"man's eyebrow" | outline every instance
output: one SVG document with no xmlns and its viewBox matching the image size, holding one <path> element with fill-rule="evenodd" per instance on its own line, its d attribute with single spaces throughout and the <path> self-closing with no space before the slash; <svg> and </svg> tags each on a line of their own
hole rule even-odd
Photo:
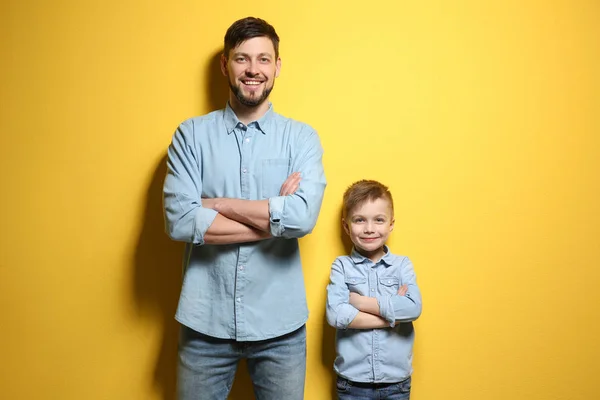
<svg viewBox="0 0 600 400">
<path fill-rule="evenodd" d="M 244 57 L 250 58 L 250 56 L 248 53 L 240 52 L 234 52 L 232 56 L 233 57 L 243 56 Z M 264 57 L 273 58 L 273 56 L 272 54 L 267 52 L 262 52 L 264 53 L 259 53 L 257 57 Z"/>
</svg>

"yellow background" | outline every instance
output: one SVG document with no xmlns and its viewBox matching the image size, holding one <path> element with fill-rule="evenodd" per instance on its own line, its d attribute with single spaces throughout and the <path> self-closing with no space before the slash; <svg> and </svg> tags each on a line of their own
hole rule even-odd
<svg viewBox="0 0 600 400">
<path fill-rule="evenodd" d="M 206 2 L 189 0 L 157 1 L 3 0 L 0 6 L 1 79 L 0 84 L 0 399 L 139 400 L 173 399 L 178 328 L 173 319 L 180 283 L 181 244 L 171 243 L 162 230 L 161 197 L 165 150 L 179 121 L 224 106 L 223 83 L 215 62 L 226 29 L 234 20 L 251 14 L 271 21 L 281 37 L 282 72 L 271 97 L 277 112 L 309 123 L 319 131 L 326 154 L 324 161 L 329 183 L 316 231 L 301 242 L 310 309 L 306 400 L 329 400 L 332 390 L 333 330 L 324 324 L 325 289 L 331 261 L 344 251 L 339 224 L 340 198 L 345 187 L 359 178 L 378 179 L 390 186 L 395 197 L 397 225 L 390 242 L 393 251 L 412 257 L 424 298 L 424 312 L 417 324 L 413 400 L 593 400 L 600 392 L 600 272 L 600 195 L 600 3 L 596 1 L 314 1 Z M 240 373 L 231 397 L 237 400 L 250 398 L 246 372 Z"/>
</svg>

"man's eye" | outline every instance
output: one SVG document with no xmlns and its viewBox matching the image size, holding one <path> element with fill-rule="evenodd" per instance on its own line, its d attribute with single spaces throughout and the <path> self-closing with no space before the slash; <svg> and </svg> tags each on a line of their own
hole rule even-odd
<svg viewBox="0 0 600 400">
<path fill-rule="evenodd" d="M 261 62 L 266 63 L 270 61 L 268 58 L 261 58 Z"/>
<path fill-rule="evenodd" d="M 237 59 L 236 57 L 236 62 L 244 62 L 245 60 L 246 59 L 242 57 L 238 57 Z"/>
</svg>

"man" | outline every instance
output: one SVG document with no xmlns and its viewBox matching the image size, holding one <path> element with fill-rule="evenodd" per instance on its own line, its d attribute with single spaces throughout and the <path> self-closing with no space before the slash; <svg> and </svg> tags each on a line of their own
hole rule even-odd
<svg viewBox="0 0 600 400">
<path fill-rule="evenodd" d="M 302 400 L 306 365 L 306 336 L 305 325 L 308 315 L 302 270 L 297 239 L 311 232 L 316 223 L 326 184 L 322 164 L 322 148 L 316 132 L 307 125 L 284 117 L 274 112 L 268 98 L 281 67 L 278 49 L 279 39 L 273 27 L 261 19 L 245 18 L 234 23 L 226 32 L 221 68 L 230 85 L 229 101 L 225 109 L 183 122 L 175 133 L 168 151 L 168 170 L 164 185 L 164 207 L 167 231 L 172 239 L 186 242 L 184 279 L 176 318 L 182 325 L 179 354 L 178 381 L 178 399 L 225 400 L 231 388 L 238 360 L 246 358 L 256 397 L 260 400 Z"/>
</svg>

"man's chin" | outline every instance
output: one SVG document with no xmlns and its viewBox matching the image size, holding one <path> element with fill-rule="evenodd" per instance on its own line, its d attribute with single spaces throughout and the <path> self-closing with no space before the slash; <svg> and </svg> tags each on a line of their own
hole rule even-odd
<svg viewBox="0 0 600 400">
<path fill-rule="evenodd" d="M 265 91 L 264 90 L 259 93 L 257 92 L 252 92 L 251 96 L 245 93 L 242 88 L 236 87 L 230 84 L 230 88 L 238 101 L 238 102 L 246 107 L 251 107 L 249 108 L 257 107 L 264 103 L 267 99 L 272 89 L 272 88 Z"/>
<path fill-rule="evenodd" d="M 263 104 L 267 97 L 259 96 L 258 97 L 254 96 L 250 97 L 246 96 L 236 96 L 239 102 L 245 106 L 248 107 L 256 107 L 262 104 Z"/>
</svg>

